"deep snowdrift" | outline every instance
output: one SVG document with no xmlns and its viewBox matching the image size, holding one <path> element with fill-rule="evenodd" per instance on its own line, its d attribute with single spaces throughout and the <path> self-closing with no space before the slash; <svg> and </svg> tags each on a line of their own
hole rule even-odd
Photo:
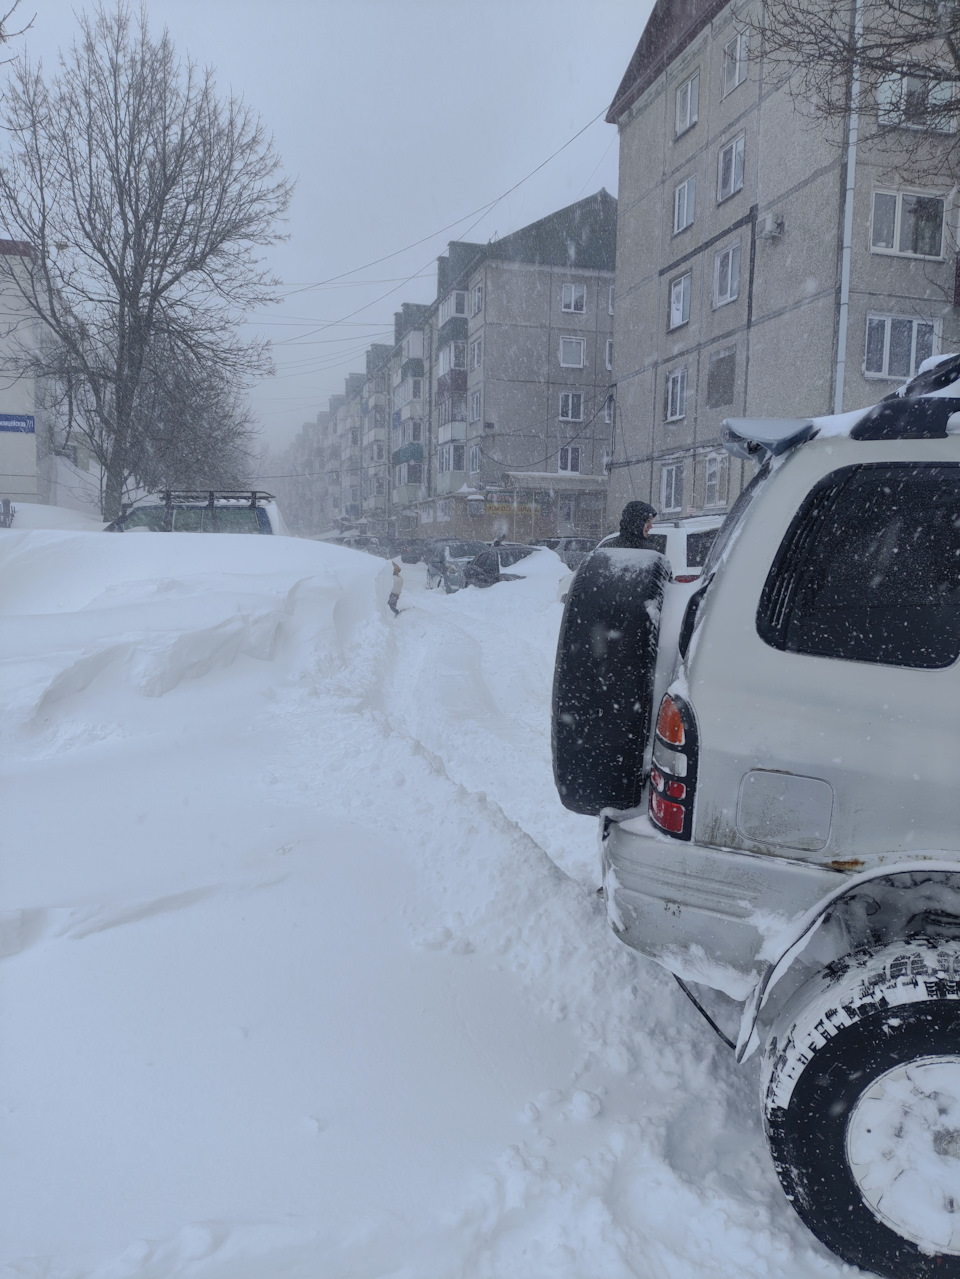
<svg viewBox="0 0 960 1279">
<path fill-rule="evenodd" d="M 549 777 L 549 694 L 563 565 L 547 554 L 533 579 L 448 596 L 426 590 L 422 567 L 406 568 L 400 618 L 386 611 L 390 563 L 340 548 L 290 539 L 11 531 L 0 533 L 0 675 L 5 844 L 0 902 L 0 1110 L 0 1267 L 16 1279 L 268 1279 L 333 1277 L 579 1279 L 806 1276 L 842 1273 L 792 1216 L 766 1159 L 756 1115 L 754 1070 L 738 1068 L 666 977 L 612 939 L 595 890 L 594 823 L 562 810 Z"/>
</svg>

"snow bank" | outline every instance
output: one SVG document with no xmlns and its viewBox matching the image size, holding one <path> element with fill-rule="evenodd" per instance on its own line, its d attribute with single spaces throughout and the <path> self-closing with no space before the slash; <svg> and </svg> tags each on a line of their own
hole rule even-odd
<svg viewBox="0 0 960 1279">
<path fill-rule="evenodd" d="M 665 975 L 614 941 L 595 890 L 594 824 L 560 808 L 549 775 L 548 700 L 560 608 L 555 564 L 524 580 L 449 596 L 427 590 L 418 565 L 407 568 L 399 618 L 386 611 L 391 564 L 354 551 L 296 539 L 170 535 L 134 538 L 15 530 L 0 537 L 0 632 L 5 856 L 0 909 L 2 972 L 0 1272 L 28 1279 L 304 1279 L 309 1276 L 499 1279 L 840 1275 L 841 1269 L 806 1234 L 782 1197 L 760 1141 L 753 1071 L 738 1069 Z"/>
</svg>

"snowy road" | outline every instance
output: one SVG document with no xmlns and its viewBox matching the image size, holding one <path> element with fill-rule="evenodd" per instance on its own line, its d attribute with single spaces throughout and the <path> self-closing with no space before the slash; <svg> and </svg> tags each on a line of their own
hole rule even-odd
<svg viewBox="0 0 960 1279">
<path fill-rule="evenodd" d="M 612 939 L 595 891 L 594 823 L 563 811 L 550 781 L 548 720 L 559 560 L 531 580 L 450 596 L 427 591 L 419 568 L 408 568 L 400 618 L 386 612 L 389 565 L 356 553 L 291 539 L 0 533 L 0 731 L 5 824 L 0 895 L 0 1273 L 18 1279 L 376 1279 L 680 1279 L 832 1276 L 844 1272 L 796 1222 L 767 1162 L 756 1113 L 754 1069 L 737 1068 L 668 979 Z"/>
</svg>

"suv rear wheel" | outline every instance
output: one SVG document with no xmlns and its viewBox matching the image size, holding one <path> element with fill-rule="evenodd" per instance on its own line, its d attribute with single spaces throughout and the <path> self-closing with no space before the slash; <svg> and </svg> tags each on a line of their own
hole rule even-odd
<svg viewBox="0 0 960 1279">
<path fill-rule="evenodd" d="M 789 1198 L 805 1223 L 832 1251 L 851 1264 L 897 1279 L 960 1278 L 960 944 L 920 938 L 837 961 L 812 980 L 795 998 L 771 1036 L 764 1067 L 764 1121 L 776 1171 Z"/>
</svg>

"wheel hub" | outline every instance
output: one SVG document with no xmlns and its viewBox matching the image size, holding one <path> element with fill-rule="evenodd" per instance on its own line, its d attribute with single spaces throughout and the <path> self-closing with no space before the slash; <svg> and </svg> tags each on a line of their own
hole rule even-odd
<svg viewBox="0 0 960 1279">
<path fill-rule="evenodd" d="M 898 1065 L 877 1078 L 859 1097 L 848 1122 L 846 1142 L 848 1163 L 863 1200 L 877 1219 L 925 1251 L 960 1256 L 960 1056 L 935 1056 Z"/>
</svg>

